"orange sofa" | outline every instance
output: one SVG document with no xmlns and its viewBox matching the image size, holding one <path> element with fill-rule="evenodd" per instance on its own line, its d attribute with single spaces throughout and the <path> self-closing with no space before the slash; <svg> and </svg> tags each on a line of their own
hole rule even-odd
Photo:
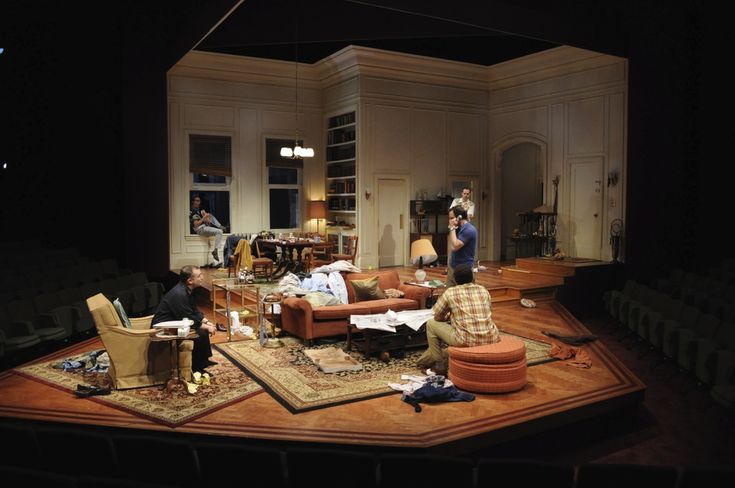
<svg viewBox="0 0 735 488">
<path fill-rule="evenodd" d="M 291 297 L 285 299 L 282 304 L 281 326 L 284 331 L 300 338 L 310 343 L 315 338 L 343 335 L 347 334 L 350 315 L 356 315 L 384 313 L 390 310 L 399 311 L 425 308 L 427 299 L 431 292 L 429 288 L 402 284 L 396 270 L 383 270 L 366 273 L 343 273 L 348 294 L 348 304 L 317 307 L 313 307 L 308 301 L 301 298 Z M 355 302 L 355 293 L 350 281 L 370 278 L 378 275 L 378 286 L 382 291 L 391 288 L 400 290 L 405 293 L 403 298 L 389 298 L 366 301 Z"/>
</svg>

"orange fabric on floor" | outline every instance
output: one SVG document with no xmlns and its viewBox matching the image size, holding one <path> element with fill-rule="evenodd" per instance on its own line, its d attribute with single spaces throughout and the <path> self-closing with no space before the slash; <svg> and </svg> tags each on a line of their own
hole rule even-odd
<svg viewBox="0 0 735 488">
<path fill-rule="evenodd" d="M 591 368 L 592 361 L 590 356 L 580 347 L 574 347 L 564 344 L 553 343 L 553 344 L 549 352 L 549 356 L 566 361 L 567 365 L 586 369 Z"/>
</svg>

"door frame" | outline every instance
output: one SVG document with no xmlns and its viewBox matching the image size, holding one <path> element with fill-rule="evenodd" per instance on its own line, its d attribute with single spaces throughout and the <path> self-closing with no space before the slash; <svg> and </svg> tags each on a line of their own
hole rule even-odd
<svg viewBox="0 0 735 488">
<path fill-rule="evenodd" d="M 489 260 L 499 260 L 501 248 L 500 244 L 501 234 L 501 208 L 500 193 L 502 179 L 500 173 L 502 169 L 501 163 L 504 151 L 514 146 L 523 143 L 529 143 L 538 146 L 540 151 L 539 158 L 541 162 L 541 169 L 543 174 L 544 188 L 543 203 L 553 204 L 553 195 L 550 190 L 551 186 L 551 162 L 548 155 L 548 141 L 538 134 L 520 133 L 507 136 L 494 142 L 491 151 L 490 168 L 488 172 L 491 176 L 491 195 L 488 212 L 485 222 L 492 226 L 491 231 L 487 233 L 489 238 L 488 247 Z"/>
<path fill-rule="evenodd" d="M 599 180 L 594 180 L 599 184 L 598 211 L 600 219 L 595 230 L 597 239 L 599 237 L 599 246 L 594 256 L 578 256 L 584 258 L 603 259 L 603 250 L 605 246 L 605 240 L 603 237 L 605 233 L 606 218 L 605 213 L 605 204 L 606 188 L 603 180 L 605 167 L 605 159 L 602 155 L 592 157 L 575 157 L 566 159 L 566 174 L 568 183 L 568 195 L 565 199 L 565 213 L 569 219 L 569 230 L 566 241 L 566 249 L 571 253 L 574 240 L 577 232 L 576 227 L 576 220 L 572 218 L 572 209 L 575 187 L 572 180 L 572 174 L 575 164 L 595 164 L 599 166 Z"/>
</svg>

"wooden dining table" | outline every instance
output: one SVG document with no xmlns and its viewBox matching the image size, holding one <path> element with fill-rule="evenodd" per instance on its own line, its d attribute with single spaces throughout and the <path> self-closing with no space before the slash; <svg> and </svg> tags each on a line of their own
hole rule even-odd
<svg viewBox="0 0 735 488">
<path fill-rule="evenodd" d="M 312 239 L 296 238 L 297 239 L 267 240 L 263 241 L 276 246 L 281 249 L 281 257 L 277 266 L 276 271 L 272 274 L 279 277 L 289 271 L 295 273 L 305 271 L 303 259 L 303 253 L 304 249 L 311 248 L 315 243 Z"/>
</svg>

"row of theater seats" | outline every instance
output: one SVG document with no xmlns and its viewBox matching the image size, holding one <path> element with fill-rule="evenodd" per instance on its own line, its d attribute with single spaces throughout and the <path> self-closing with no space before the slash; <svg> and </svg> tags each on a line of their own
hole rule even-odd
<svg viewBox="0 0 735 488">
<path fill-rule="evenodd" d="M 432 486 L 470 488 L 480 487 L 543 486 L 549 488 L 601 488 L 626 486 L 637 487 L 682 488 L 722 485 L 722 480 L 730 481 L 735 473 L 733 467 L 657 466 L 626 464 L 585 464 L 574 466 L 528 460 L 478 459 L 397 452 L 301 447 L 252 447 L 237 443 L 174 439 L 166 437 L 74 431 L 49 427 L 26 428 L 0 424 L 0 435 L 3 439 L 4 452 L 0 458 L 0 476 L 10 487 L 37 480 L 48 486 L 138 486 L 215 487 L 222 488 L 238 486 L 278 488 L 315 486 L 326 487 L 381 487 Z"/>
<path fill-rule="evenodd" d="M 51 250 L 37 249 L 35 253 L 47 257 L 44 270 L 32 270 L 19 274 L 11 270 L 6 270 L 0 283 L 0 369 L 47 353 L 59 347 L 88 338 L 96 333 L 93 321 L 86 304 L 86 298 L 101 292 L 112 299 L 119 298 L 128 315 L 135 317 L 153 313 L 165 292 L 162 283 L 149 281 L 144 272 L 133 273 L 119 267 L 114 258 L 95 261 L 78 255 L 77 249 L 66 249 L 59 255 Z M 64 256 L 64 260 L 52 261 L 51 256 Z"/>
<path fill-rule="evenodd" d="M 88 257 L 78 257 L 72 262 L 65 262 L 56 267 L 49 266 L 40 270 L 30 270 L 20 273 L 9 271 L 3 271 L 0 280 L 0 304 L 9 302 L 18 299 L 32 298 L 40 294 L 83 285 L 87 283 L 110 279 L 131 273 L 130 270 L 119 268 L 117 262 L 114 258 L 110 258 L 92 262 Z"/>
<path fill-rule="evenodd" d="M 74 247 L 60 248 L 62 249 L 46 247 L 38 240 L 30 241 L 9 242 L 0 243 L 0 271 L 21 274 L 36 270 L 40 270 L 50 267 L 56 267 L 67 264 L 74 264 L 81 256 L 79 250 Z"/>
<path fill-rule="evenodd" d="M 616 320 L 627 333 L 678 366 L 681 371 L 692 373 L 700 384 L 709 386 L 712 397 L 719 403 L 729 407 L 733 405 L 735 390 L 735 303 L 730 303 L 728 294 L 714 293 L 714 289 L 727 290 L 733 285 L 720 286 L 724 283 L 712 276 L 697 275 L 703 278 L 697 282 L 705 288 L 698 288 L 693 284 L 697 281 L 683 279 L 690 274 L 677 269 L 672 271 L 668 277 L 655 280 L 653 287 L 628 279 L 621 290 L 610 290 L 603 295 L 605 308 L 611 317 Z"/>
</svg>

